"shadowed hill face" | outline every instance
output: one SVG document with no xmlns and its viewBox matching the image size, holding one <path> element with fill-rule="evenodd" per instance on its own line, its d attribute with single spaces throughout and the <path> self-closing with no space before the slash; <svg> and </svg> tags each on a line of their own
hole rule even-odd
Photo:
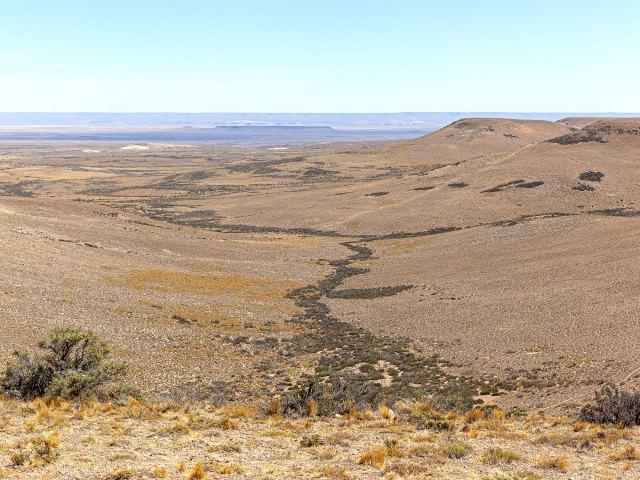
<svg viewBox="0 0 640 480">
<path fill-rule="evenodd" d="M 381 150 L 379 154 L 390 163 L 397 164 L 425 164 L 430 165 L 451 164 L 485 155 L 489 155 L 512 150 L 568 133 L 570 129 L 565 125 L 554 122 L 525 120 L 478 118 L 470 118 L 460 120 L 431 134 Z"/>
</svg>

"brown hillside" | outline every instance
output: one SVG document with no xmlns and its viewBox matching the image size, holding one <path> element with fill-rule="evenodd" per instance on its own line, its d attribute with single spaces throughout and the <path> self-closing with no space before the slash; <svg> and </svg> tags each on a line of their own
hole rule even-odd
<svg viewBox="0 0 640 480">
<path fill-rule="evenodd" d="M 458 121 L 431 134 L 384 149 L 379 154 L 391 163 L 410 164 L 451 164 L 481 156 L 513 150 L 530 144 L 539 142 L 570 132 L 566 125 L 545 121 L 482 118 L 466 118 Z"/>
</svg>

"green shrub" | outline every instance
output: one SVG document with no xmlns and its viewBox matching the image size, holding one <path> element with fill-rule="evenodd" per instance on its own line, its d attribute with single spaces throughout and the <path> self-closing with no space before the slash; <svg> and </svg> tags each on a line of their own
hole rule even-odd
<svg viewBox="0 0 640 480">
<path fill-rule="evenodd" d="M 321 445 L 325 442 L 319 436 L 315 434 L 310 436 L 305 436 L 301 439 L 300 444 L 302 447 L 306 448 Z"/>
<path fill-rule="evenodd" d="M 127 364 L 107 361 L 110 349 L 106 343 L 99 340 L 93 332 L 71 327 L 55 328 L 48 339 L 39 342 L 38 346 L 44 352 L 32 355 L 22 351 L 15 352 L 13 361 L 8 363 L 5 372 L 0 381 L 3 390 L 9 395 L 29 399 L 41 396 L 57 396 L 67 398 L 74 398 L 106 393 L 102 388 L 127 371 Z"/>
<path fill-rule="evenodd" d="M 469 444 L 461 442 L 455 441 L 450 441 L 441 446 L 440 451 L 447 457 L 451 459 L 460 459 L 467 455 L 467 454 L 471 452 L 472 448 Z"/>
<path fill-rule="evenodd" d="M 596 392 L 594 402 L 590 402 L 583 406 L 580 413 L 580 420 L 593 423 L 610 424 L 619 425 L 627 427 L 635 425 L 640 425 L 640 393 L 632 391 L 621 391 L 615 385 L 607 384 L 602 387 L 600 391 Z"/>
<path fill-rule="evenodd" d="M 423 401 L 404 405 L 400 408 L 399 413 L 407 417 L 408 421 L 417 428 L 423 430 L 425 429 L 437 432 L 442 432 L 453 431 L 456 427 L 455 422 L 448 420 L 444 414 L 442 413 L 428 401 Z"/>
<path fill-rule="evenodd" d="M 480 458 L 480 461 L 483 463 L 492 465 L 503 464 L 509 464 L 513 462 L 522 461 L 523 457 L 520 455 L 515 453 L 498 447 L 499 448 L 490 448 L 485 451 Z"/>
</svg>

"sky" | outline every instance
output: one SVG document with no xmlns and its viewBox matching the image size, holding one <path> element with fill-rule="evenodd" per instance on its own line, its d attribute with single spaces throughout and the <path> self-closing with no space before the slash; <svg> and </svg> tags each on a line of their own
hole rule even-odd
<svg viewBox="0 0 640 480">
<path fill-rule="evenodd" d="M 0 111 L 45 112 L 311 112 L 491 111 L 518 112 L 640 112 L 639 1 L 635 0 L 481 0 L 252 0 L 0 0 Z"/>
</svg>

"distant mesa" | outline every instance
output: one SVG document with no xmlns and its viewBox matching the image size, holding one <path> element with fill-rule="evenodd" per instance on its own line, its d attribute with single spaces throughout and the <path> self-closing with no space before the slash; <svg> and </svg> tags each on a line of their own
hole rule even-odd
<svg viewBox="0 0 640 480">
<path fill-rule="evenodd" d="M 149 146 L 145 145 L 128 145 L 126 146 L 121 148 L 121 150 L 149 150 L 150 148 Z"/>
<path fill-rule="evenodd" d="M 275 131 L 306 133 L 326 133 L 336 130 L 329 126 L 303 126 L 281 125 L 262 125 L 258 126 L 252 125 L 217 125 L 214 130 L 221 131 L 249 133 L 271 133 Z"/>
</svg>

